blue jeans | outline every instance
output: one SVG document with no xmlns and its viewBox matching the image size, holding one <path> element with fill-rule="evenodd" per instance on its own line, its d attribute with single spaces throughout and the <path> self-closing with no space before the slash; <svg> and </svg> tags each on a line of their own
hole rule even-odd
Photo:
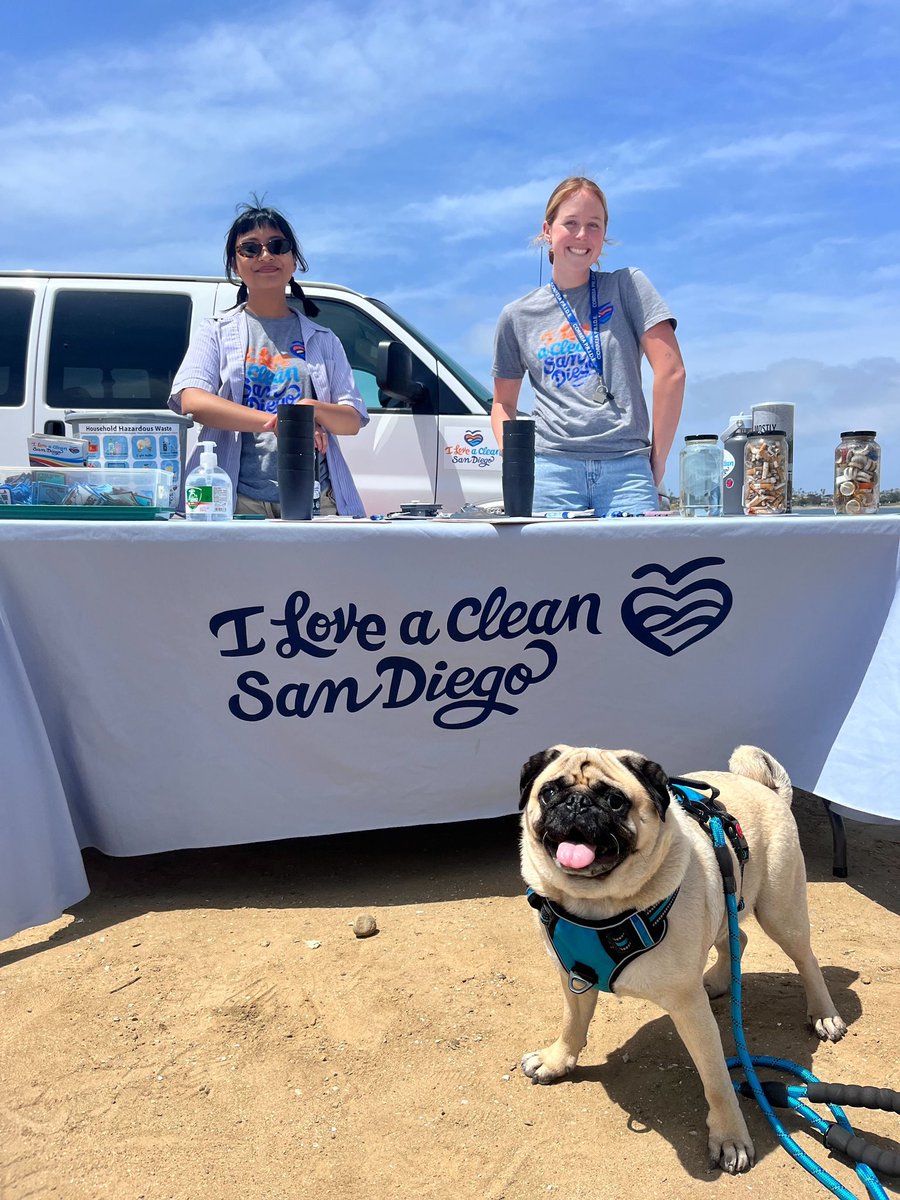
<svg viewBox="0 0 900 1200">
<path fill-rule="evenodd" d="M 652 476 L 648 456 L 641 454 L 599 459 L 587 459 L 537 454 L 535 460 L 535 482 L 533 508 L 535 513 L 565 510 L 594 509 L 598 516 L 605 516 L 613 512 L 638 514 L 659 509 L 658 492 Z"/>
</svg>

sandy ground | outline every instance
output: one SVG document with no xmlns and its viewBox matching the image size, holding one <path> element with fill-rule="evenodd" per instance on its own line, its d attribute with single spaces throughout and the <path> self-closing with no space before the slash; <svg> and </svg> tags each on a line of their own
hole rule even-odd
<svg viewBox="0 0 900 1200">
<path fill-rule="evenodd" d="M 65 1200 L 256 1200 L 422 1198 L 513 1200 L 542 1197 L 755 1196 L 789 1200 L 828 1194 L 783 1152 L 751 1102 L 744 1102 L 760 1160 L 750 1173 L 733 1179 L 706 1168 L 704 1102 L 698 1079 L 668 1018 L 651 1005 L 601 996 L 588 1045 L 573 1078 L 551 1087 L 535 1087 L 520 1074 L 519 1056 L 555 1037 L 560 1004 L 555 970 L 539 944 L 521 891 L 513 818 L 490 822 L 119 859 L 86 852 L 92 895 L 59 921 L 0 943 L 0 1196 L 5 1200 L 59 1197 Z M 827 1080 L 900 1088 L 898 1063 L 900 902 L 897 844 L 872 827 L 850 825 L 850 879 L 832 879 L 830 836 L 818 801 L 800 794 L 795 804 L 808 866 L 813 942 L 850 1035 L 838 1046 L 820 1045 L 806 1030 L 802 990 L 790 964 L 755 926 L 745 960 L 746 1027 L 751 1051 L 789 1057 Z M 850 1119 L 876 1141 L 900 1137 L 900 1117 L 852 1109 Z M 858 1196 L 866 1194 L 856 1176 L 803 1131 L 801 1143 Z M 357 940 L 351 925 L 361 912 L 376 916 L 378 935 Z M 714 1002 L 728 1053 L 732 1052 L 726 1000 Z"/>
</svg>

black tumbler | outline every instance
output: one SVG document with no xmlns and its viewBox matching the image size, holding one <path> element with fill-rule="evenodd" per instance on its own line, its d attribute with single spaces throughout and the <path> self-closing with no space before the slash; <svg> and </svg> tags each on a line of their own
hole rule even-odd
<svg viewBox="0 0 900 1200">
<path fill-rule="evenodd" d="M 504 509 L 506 516 L 532 516 L 534 481 L 534 420 L 507 420 L 503 425 L 502 485 Z"/>
<path fill-rule="evenodd" d="M 314 438 L 314 408 L 310 405 L 279 404 L 277 410 L 278 462 L 278 481 L 282 520 L 311 520 L 313 513 L 313 493 L 316 474 L 316 458 Z"/>
</svg>

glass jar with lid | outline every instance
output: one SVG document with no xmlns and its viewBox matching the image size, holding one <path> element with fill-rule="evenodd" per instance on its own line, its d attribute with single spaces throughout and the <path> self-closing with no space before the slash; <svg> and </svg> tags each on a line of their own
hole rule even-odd
<svg viewBox="0 0 900 1200">
<path fill-rule="evenodd" d="M 879 507 L 880 489 L 880 464 L 881 450 L 875 438 L 875 431 L 844 431 L 835 452 L 834 467 L 834 494 L 833 505 L 835 514 L 863 515 L 875 513 Z"/>
<path fill-rule="evenodd" d="M 723 451 L 716 434 L 703 435 L 689 435 L 685 437 L 685 444 L 680 453 L 680 510 L 682 516 L 693 517 L 722 516 Z"/>
<path fill-rule="evenodd" d="M 756 429 L 747 439 L 745 444 L 743 506 L 745 515 L 782 515 L 788 511 L 788 443 L 786 433 L 782 430 L 763 431 Z"/>
</svg>

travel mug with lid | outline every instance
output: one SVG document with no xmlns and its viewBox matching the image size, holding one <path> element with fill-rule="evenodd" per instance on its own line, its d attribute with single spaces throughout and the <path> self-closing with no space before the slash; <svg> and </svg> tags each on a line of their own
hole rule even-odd
<svg viewBox="0 0 900 1200">
<path fill-rule="evenodd" d="M 502 484 L 504 511 L 507 516 L 532 516 L 534 488 L 534 444 L 535 428 L 533 420 L 507 420 L 503 424 Z"/>
<path fill-rule="evenodd" d="M 315 415 L 312 405 L 279 405 L 277 411 L 278 457 L 277 471 L 282 520 L 311 520 L 313 515 L 313 495 L 317 469 L 314 439 Z"/>
</svg>

